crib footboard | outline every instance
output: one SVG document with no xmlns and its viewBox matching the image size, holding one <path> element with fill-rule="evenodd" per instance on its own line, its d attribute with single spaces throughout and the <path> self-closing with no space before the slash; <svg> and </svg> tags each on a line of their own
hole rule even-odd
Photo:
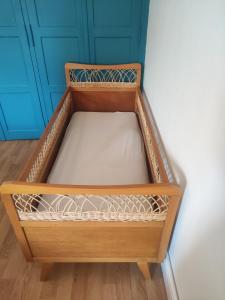
<svg viewBox="0 0 225 300">
<path fill-rule="evenodd" d="M 181 194 L 178 186 L 169 184 L 139 186 L 107 187 L 86 187 L 84 188 L 68 186 L 58 186 L 42 184 L 36 184 L 12 182 L 13 183 L 5 183 L 2 187 L 2 199 L 11 222 L 13 226 L 18 240 L 26 257 L 30 261 L 38 261 L 42 263 L 69 262 L 137 262 L 141 266 L 150 262 L 162 262 L 165 256 L 171 233 Z M 105 222 L 96 220 L 88 221 L 83 220 L 77 221 L 63 221 L 66 212 L 58 212 L 58 220 L 48 220 L 48 213 L 44 221 L 37 211 L 30 213 L 30 219 L 24 220 L 20 220 L 25 215 L 21 215 L 14 205 L 18 206 L 20 204 L 15 202 L 15 194 L 21 200 L 20 205 L 23 205 L 22 198 L 25 203 L 29 212 L 29 204 L 26 202 L 30 194 L 34 197 L 38 195 L 78 195 L 95 195 L 106 198 L 110 195 L 117 196 L 130 196 L 134 197 L 150 195 L 156 199 L 156 197 L 167 197 L 168 203 L 164 220 L 159 221 L 152 211 L 151 215 L 152 221 L 132 221 L 128 219 L 125 223 L 120 220 L 121 215 L 117 214 L 118 220 Z"/>
</svg>

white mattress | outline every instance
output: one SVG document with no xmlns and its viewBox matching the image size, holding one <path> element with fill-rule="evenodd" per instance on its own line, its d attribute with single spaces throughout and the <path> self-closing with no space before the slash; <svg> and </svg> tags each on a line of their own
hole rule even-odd
<svg viewBox="0 0 225 300">
<path fill-rule="evenodd" d="M 148 172 L 145 157 L 144 145 L 135 113 L 128 112 L 124 113 L 117 112 L 113 113 L 87 112 L 76 112 L 72 117 L 56 159 L 48 178 L 48 183 L 63 184 L 86 185 L 109 185 L 142 184 L 149 183 Z M 131 217 L 131 220 L 153 218 L 145 212 L 152 212 L 151 199 L 149 200 L 143 196 L 115 196 L 81 195 L 43 195 L 42 201 L 38 204 L 38 219 L 61 220 L 126 220 Z"/>
<path fill-rule="evenodd" d="M 56 159 L 48 178 L 48 183 L 84 185 L 111 185 L 140 184 L 149 183 L 148 173 L 143 142 L 141 133 L 135 113 L 131 112 L 76 112 L 72 117 L 67 129 Z"/>
</svg>

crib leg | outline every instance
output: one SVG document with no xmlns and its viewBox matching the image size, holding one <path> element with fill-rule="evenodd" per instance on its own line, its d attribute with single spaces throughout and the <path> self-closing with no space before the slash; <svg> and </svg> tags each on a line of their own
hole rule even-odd
<svg viewBox="0 0 225 300">
<path fill-rule="evenodd" d="M 148 263 L 147 261 L 138 261 L 137 263 L 138 267 L 145 279 L 151 279 L 151 275 Z"/>
<path fill-rule="evenodd" d="M 46 281 L 48 279 L 49 273 L 50 273 L 52 269 L 54 264 L 52 263 L 42 263 L 41 266 L 41 273 L 40 280 L 42 281 Z"/>
</svg>

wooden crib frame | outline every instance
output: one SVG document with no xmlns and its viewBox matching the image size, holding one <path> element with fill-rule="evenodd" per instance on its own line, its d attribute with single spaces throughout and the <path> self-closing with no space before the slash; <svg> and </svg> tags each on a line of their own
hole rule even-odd
<svg viewBox="0 0 225 300">
<path fill-rule="evenodd" d="M 140 90 L 141 66 L 136 64 L 109 66 L 66 64 L 66 71 L 67 89 L 34 152 L 16 182 L 3 182 L 1 189 L 2 200 L 19 243 L 27 261 L 37 261 L 42 263 L 41 279 L 45 280 L 54 263 L 61 262 L 136 262 L 145 278 L 150 278 L 148 263 L 161 263 L 165 257 L 182 194 L 181 190 L 174 180 L 155 124 L 151 113 L 147 111 L 147 107 Z M 55 158 L 70 118 L 74 110 L 97 111 L 133 111 L 137 113 L 145 144 L 147 159 L 152 176 L 153 183 L 144 185 L 98 186 L 87 186 L 57 185 L 45 183 Z M 68 195 L 72 194 L 113 195 L 134 195 L 138 194 L 164 195 L 168 196 L 168 210 L 164 221 L 131 221 L 125 222 L 117 221 L 113 222 L 101 221 L 65 221 L 21 220 L 17 211 L 13 197 L 16 194 L 39 194 L 57 194 Z M 43 154 L 43 145 L 51 134 L 53 137 L 49 149 Z M 75 70 L 83 70 L 80 79 L 71 72 Z M 62 109 L 66 100 L 69 104 L 62 113 Z M 105 74 L 109 68 L 111 76 Z"/>
</svg>

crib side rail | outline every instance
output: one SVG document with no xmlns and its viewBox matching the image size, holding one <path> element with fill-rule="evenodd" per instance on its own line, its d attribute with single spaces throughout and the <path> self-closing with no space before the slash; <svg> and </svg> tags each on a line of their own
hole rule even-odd
<svg viewBox="0 0 225 300">
<path fill-rule="evenodd" d="M 126 186 L 81 186 L 41 184 L 19 182 L 3 183 L 2 189 L 2 193 L 7 195 L 12 199 L 14 208 L 17 212 L 21 220 L 50 220 L 67 221 L 71 220 L 82 221 L 164 221 L 171 205 L 169 202 L 175 197 L 180 198 L 180 190 L 178 186 L 169 184 L 128 185 Z"/>
<path fill-rule="evenodd" d="M 40 140 L 39 139 L 38 144 L 30 158 L 25 165 L 23 169 L 18 178 L 18 181 L 37 182 L 43 182 L 46 178 L 48 176 L 48 172 L 54 159 L 59 145 L 61 141 L 62 137 L 70 118 L 72 112 L 71 108 L 72 104 L 72 99 L 69 87 L 67 88 L 52 117 Z"/>
<path fill-rule="evenodd" d="M 175 177 L 174 179 L 173 173 L 170 167 L 166 153 L 156 125 L 153 117 L 151 113 L 148 109 L 144 99 L 139 89 L 137 89 L 136 96 L 136 110 L 139 120 L 144 139 L 147 155 L 151 170 L 154 182 L 157 183 L 167 183 L 176 184 Z"/>
<path fill-rule="evenodd" d="M 181 196 L 182 194 L 180 187 L 176 184 L 163 183 L 155 184 L 149 184 L 127 185 L 116 185 L 110 186 L 104 185 L 98 186 L 72 185 L 54 184 L 38 183 L 34 183 L 15 181 L 5 182 L 2 184 L 1 191 L 2 194 L 58 194 L 85 194 L 104 195 L 113 194 L 118 195 L 123 194 L 127 195 L 146 194 L 162 195 L 175 196 Z"/>
</svg>

